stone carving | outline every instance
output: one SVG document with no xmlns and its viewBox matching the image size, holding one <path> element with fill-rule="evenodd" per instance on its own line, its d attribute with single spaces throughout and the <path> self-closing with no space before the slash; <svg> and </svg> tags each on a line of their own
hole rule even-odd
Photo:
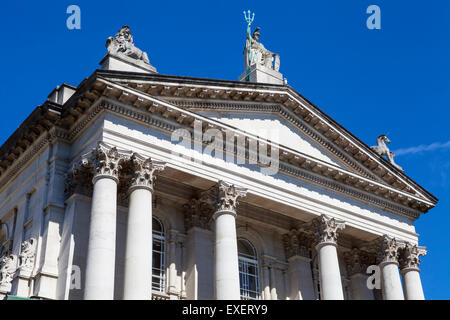
<svg viewBox="0 0 450 320">
<path fill-rule="evenodd" d="M 207 193 L 201 193 L 200 197 L 191 199 L 188 203 L 183 206 L 184 210 L 184 220 L 186 232 L 193 227 L 197 227 L 205 229 L 209 229 L 211 218 L 214 212 L 214 207 L 210 200 L 209 202 Z"/>
<path fill-rule="evenodd" d="M 406 243 L 404 249 L 400 250 L 399 259 L 400 268 L 403 269 L 407 268 L 411 268 L 419 270 L 420 260 L 419 256 L 425 256 L 427 252 L 425 248 L 423 247 L 419 247 L 416 245 L 411 245 L 410 243 Z"/>
<path fill-rule="evenodd" d="M 377 250 L 377 264 L 384 263 L 398 263 L 399 253 L 399 249 L 402 248 L 402 243 L 399 242 L 394 238 L 384 235 L 376 241 L 375 245 Z"/>
<path fill-rule="evenodd" d="M 0 287 L 8 287 L 10 286 L 13 279 L 13 277 L 17 269 L 17 259 L 16 255 L 10 254 L 12 255 L 7 255 L 2 257 L 0 261 Z"/>
<path fill-rule="evenodd" d="M 30 239 L 23 242 L 21 246 L 22 250 L 19 256 L 19 269 L 25 271 L 30 272 L 33 270 L 34 266 L 36 251 L 36 241 L 34 238 L 30 238 Z"/>
<path fill-rule="evenodd" d="M 149 188 L 153 190 L 153 186 L 156 178 L 155 173 L 157 171 L 162 171 L 165 167 L 165 163 L 160 161 L 156 161 L 151 159 L 145 159 L 138 154 L 134 153 L 130 159 L 134 173 L 131 179 L 131 188 L 140 187 L 145 187 Z"/>
<path fill-rule="evenodd" d="M 310 258 L 310 250 L 314 240 L 312 236 L 300 231 L 296 230 L 297 229 L 293 229 L 288 233 L 283 236 L 283 242 L 285 250 L 286 258 L 290 259 L 289 258 L 293 256 L 300 256 Z"/>
<path fill-rule="evenodd" d="M 150 64 L 147 53 L 139 49 L 134 45 L 133 38 L 130 32 L 130 28 L 127 26 L 123 26 L 117 33 L 114 38 L 110 36 L 107 40 L 106 45 L 109 54 L 118 56 L 122 55 L 138 60 L 140 60 L 147 64 Z"/>
<path fill-rule="evenodd" d="M 376 263 L 376 259 L 373 255 L 368 252 L 361 250 L 357 248 L 353 248 L 352 250 L 344 253 L 344 259 L 347 267 L 347 271 L 349 276 L 359 273 L 366 274 L 366 270 L 370 265 L 374 265 Z"/>
<path fill-rule="evenodd" d="M 388 159 L 391 164 L 398 169 L 402 171 L 403 171 L 402 167 L 401 167 L 394 162 L 394 160 L 395 154 L 389 150 L 389 149 L 386 144 L 390 144 L 390 141 L 385 134 L 378 136 L 377 141 L 378 145 L 376 146 L 372 146 L 371 149 L 376 152 L 379 156 L 387 156 Z"/>
<path fill-rule="evenodd" d="M 338 221 L 333 218 L 330 218 L 322 214 L 321 216 L 313 220 L 312 226 L 314 231 L 315 240 L 317 244 L 329 242 L 333 243 L 337 243 L 338 232 L 346 227 L 344 221 Z"/>
<path fill-rule="evenodd" d="M 260 34 L 259 29 L 261 28 L 257 27 L 251 36 L 251 25 L 254 19 L 254 13 L 252 19 L 250 16 L 250 11 L 248 11 L 248 17 L 244 11 L 245 20 L 248 24 L 247 31 L 247 36 L 244 54 L 245 60 L 245 69 L 248 70 L 250 66 L 255 64 L 263 66 L 267 68 L 272 69 L 278 72 L 280 67 L 280 58 L 278 54 L 273 53 L 265 48 L 263 44 L 259 42 Z"/>
<path fill-rule="evenodd" d="M 94 169 L 94 177 L 106 175 L 113 177 L 118 180 L 119 172 L 121 168 L 121 164 L 125 159 L 123 155 L 119 154 L 117 148 L 111 147 L 100 141 L 95 149 L 90 152 L 82 157 L 81 166 Z"/>
<path fill-rule="evenodd" d="M 66 174 L 65 187 L 65 195 L 68 199 L 72 194 L 76 193 L 81 194 L 88 196 L 92 196 L 93 187 L 92 182 L 93 176 L 93 172 L 84 167 L 77 163 L 73 167 L 72 171 L 71 171 Z"/>
<path fill-rule="evenodd" d="M 245 197 L 247 193 L 247 190 L 243 188 L 237 187 L 234 185 L 229 184 L 223 181 L 219 181 L 217 188 L 217 193 L 216 212 L 227 211 L 236 212 L 236 208 L 238 203 L 237 199 L 240 197 Z"/>
<path fill-rule="evenodd" d="M 215 213 L 222 212 L 231 212 L 236 214 L 236 208 L 238 203 L 237 199 L 240 197 L 246 197 L 247 190 L 225 182 L 220 180 L 216 185 L 202 194 L 202 200 L 214 208 Z"/>
</svg>

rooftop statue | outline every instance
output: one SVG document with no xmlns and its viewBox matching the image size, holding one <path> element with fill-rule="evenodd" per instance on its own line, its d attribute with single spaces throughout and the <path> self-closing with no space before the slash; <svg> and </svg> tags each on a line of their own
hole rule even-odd
<svg viewBox="0 0 450 320">
<path fill-rule="evenodd" d="M 248 24 L 247 31 L 247 36 L 244 54 L 245 60 L 245 68 L 249 75 L 250 67 L 255 64 L 263 66 L 267 68 L 272 69 L 278 72 L 280 67 L 280 58 L 278 54 L 273 53 L 265 48 L 263 44 L 259 42 L 260 36 L 259 27 L 255 29 L 252 36 L 251 33 L 251 25 L 253 22 L 255 14 L 251 17 L 250 11 L 248 11 L 248 16 L 244 10 L 245 19 Z"/>
<path fill-rule="evenodd" d="M 395 154 L 389 150 L 389 149 L 386 144 L 390 144 L 390 140 L 387 137 L 387 136 L 383 134 L 378 137 L 377 140 L 378 145 L 376 146 L 372 146 L 371 149 L 381 156 L 387 156 L 389 161 L 393 166 L 402 171 L 404 170 L 398 165 L 394 162 L 394 160 Z"/>
<path fill-rule="evenodd" d="M 133 42 L 133 38 L 130 32 L 130 28 L 127 26 L 123 26 L 117 33 L 115 37 L 110 37 L 107 39 L 106 46 L 109 54 L 114 55 L 120 55 L 122 54 L 128 57 L 138 60 L 142 60 L 145 64 L 150 64 L 147 53 L 141 50 L 135 46 Z"/>
</svg>

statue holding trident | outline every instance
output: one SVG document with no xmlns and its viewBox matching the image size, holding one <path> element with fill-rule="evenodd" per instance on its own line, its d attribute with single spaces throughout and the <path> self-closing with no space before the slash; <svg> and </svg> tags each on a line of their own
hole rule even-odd
<svg viewBox="0 0 450 320">
<path fill-rule="evenodd" d="M 247 14 L 244 10 L 244 16 L 247 23 L 247 33 L 245 49 L 244 53 L 245 61 L 245 69 L 247 73 L 246 81 L 250 81 L 250 70 L 252 65 L 257 64 L 276 71 L 279 72 L 280 64 L 280 60 L 279 55 L 271 52 L 264 47 L 262 43 L 259 42 L 260 34 L 259 32 L 260 28 L 256 28 L 252 36 L 251 33 L 251 25 L 254 20 L 255 14 L 251 15 L 250 9 Z"/>
<path fill-rule="evenodd" d="M 245 61 L 245 69 L 247 72 L 246 81 L 250 81 L 250 66 L 252 63 L 253 59 L 252 52 L 251 31 L 251 25 L 254 20 L 255 14 L 254 12 L 252 17 L 250 17 L 251 13 L 249 9 L 248 12 L 248 16 L 247 16 L 245 11 L 243 12 L 244 14 L 245 20 L 247 23 L 247 31 L 246 44 L 244 53 Z"/>
</svg>

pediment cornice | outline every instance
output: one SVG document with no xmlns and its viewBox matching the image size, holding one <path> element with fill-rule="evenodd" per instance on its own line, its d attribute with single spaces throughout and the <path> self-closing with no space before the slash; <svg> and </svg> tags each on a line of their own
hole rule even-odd
<svg viewBox="0 0 450 320">
<path fill-rule="evenodd" d="M 127 81 L 114 79 L 113 75 L 96 72 L 79 86 L 77 92 L 64 106 L 58 120 L 53 120 L 52 125 L 58 128 L 58 132 L 65 132 L 61 137 L 68 140 L 73 140 L 86 124 L 102 109 L 106 109 L 128 115 L 167 131 L 174 130 L 178 127 L 192 128 L 194 120 L 199 119 L 220 130 L 234 130 L 239 135 L 246 135 L 253 140 L 257 138 L 243 131 L 213 120 L 190 111 L 188 107 L 167 102 L 167 97 L 173 98 L 196 99 L 197 103 L 203 99 L 205 103 L 228 103 L 231 107 L 237 104 L 250 106 L 255 101 L 264 101 L 264 106 L 272 105 L 278 108 L 277 112 L 285 112 L 285 116 L 301 123 L 295 115 L 309 116 L 308 129 L 314 128 L 320 132 L 312 133 L 327 142 L 346 139 L 349 143 L 345 147 L 342 141 L 340 153 L 353 154 L 353 159 L 358 153 L 367 155 L 367 160 L 359 159 L 360 164 L 368 161 L 375 164 L 368 168 L 371 174 L 343 169 L 297 151 L 278 145 L 280 152 L 280 169 L 284 172 L 313 183 L 351 196 L 391 211 L 416 219 L 421 212 L 426 212 L 436 204 L 435 198 L 417 190 L 415 185 L 410 183 L 404 174 L 397 172 L 376 155 L 358 145 L 357 141 L 351 144 L 350 137 L 324 118 L 315 119 L 317 110 L 309 110 L 288 86 L 246 84 L 231 82 L 211 80 L 210 85 L 196 83 L 192 79 L 185 81 L 178 77 L 167 77 L 168 82 L 161 85 L 156 78 L 165 78 L 160 76 L 151 76 L 152 80 L 136 80 L 131 77 Z M 4 180 L 6 172 L 9 177 L 12 161 L 3 167 L 0 181 Z M 377 174 L 384 180 L 376 179 L 370 175 Z M 355 148 L 358 148 L 358 152 L 352 153 Z M 381 171 L 386 173 L 381 176 Z M 388 179 L 384 178 L 388 174 Z"/>
<path fill-rule="evenodd" d="M 331 153 L 353 169 L 357 173 L 411 194 L 436 203 L 437 199 L 406 175 L 370 149 L 371 148 L 350 133 L 291 87 L 279 85 L 246 83 L 231 81 L 200 79 L 168 76 L 162 76 L 140 77 L 136 79 L 115 73 L 106 76 L 112 80 L 120 82 L 132 88 L 170 102 L 179 101 L 178 105 L 188 108 L 187 104 L 196 102 L 203 102 L 204 106 L 218 104 L 225 106 L 224 110 L 236 110 L 237 105 L 243 112 L 247 106 L 247 112 L 254 112 L 255 103 L 262 104 L 263 109 L 269 104 L 274 104 L 280 106 L 279 113 L 286 118 Z"/>
</svg>

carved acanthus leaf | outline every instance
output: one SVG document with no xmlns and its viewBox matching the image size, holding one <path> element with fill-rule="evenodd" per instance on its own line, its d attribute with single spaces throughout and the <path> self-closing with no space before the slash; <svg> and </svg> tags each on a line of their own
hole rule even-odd
<svg viewBox="0 0 450 320">
<path fill-rule="evenodd" d="M 348 275 L 353 275 L 359 273 L 365 274 L 367 269 L 370 265 L 374 265 L 376 262 L 376 257 L 372 254 L 368 252 L 361 250 L 357 248 L 353 248 L 352 250 L 344 253 L 344 258 L 347 268 Z"/>
<path fill-rule="evenodd" d="M 310 235 L 292 228 L 292 230 L 288 233 L 283 236 L 283 242 L 285 250 L 286 257 L 289 258 L 295 256 L 300 256 L 310 258 L 310 253 L 311 247 L 314 241 L 313 237 Z"/>
<path fill-rule="evenodd" d="M 184 215 L 185 227 L 186 231 L 193 227 L 197 227 L 205 229 L 209 229 L 210 221 L 212 217 L 214 210 L 213 204 L 209 201 L 209 197 L 207 193 L 203 193 L 197 198 L 192 198 L 188 203 L 184 205 Z"/>
<path fill-rule="evenodd" d="M 410 268 L 419 269 L 420 262 L 420 256 L 425 256 L 427 252 L 425 248 L 423 247 L 418 247 L 417 245 L 413 245 L 409 243 L 406 243 L 404 249 L 400 250 L 399 259 L 400 267 L 401 269 Z"/>
<path fill-rule="evenodd" d="M 134 173 L 131 179 L 131 187 L 147 187 L 153 190 L 153 187 L 156 177 L 155 173 L 158 171 L 162 171 L 165 167 L 165 163 L 160 161 L 153 160 L 149 158 L 148 159 L 144 159 L 140 156 L 134 152 L 130 159 Z"/>
<path fill-rule="evenodd" d="M 394 238 L 384 235 L 376 241 L 377 255 L 377 260 L 378 264 L 383 263 L 398 263 L 399 253 L 399 249 L 405 245 L 403 243 L 399 242 Z"/>
<path fill-rule="evenodd" d="M 247 193 L 247 190 L 243 188 L 237 187 L 234 185 L 229 184 L 223 181 L 219 181 L 216 190 L 217 194 L 216 195 L 216 212 L 227 211 L 236 213 L 236 208 L 238 203 L 237 199 L 240 197 L 245 197 Z"/>
<path fill-rule="evenodd" d="M 110 176 L 118 180 L 119 175 L 119 171 L 121 168 L 121 162 L 126 158 L 119 153 L 117 148 L 109 146 L 104 143 L 100 141 L 95 149 L 94 149 L 89 153 L 82 156 L 81 166 L 88 168 L 93 168 L 94 172 L 94 178 L 98 176 Z"/>
<path fill-rule="evenodd" d="M 345 227 L 345 223 L 342 221 L 338 221 L 333 218 L 330 218 L 322 214 L 321 216 L 313 220 L 312 226 L 314 230 L 315 240 L 317 244 L 329 242 L 332 243 L 337 243 L 338 233 L 341 229 L 342 231 Z"/>
</svg>

